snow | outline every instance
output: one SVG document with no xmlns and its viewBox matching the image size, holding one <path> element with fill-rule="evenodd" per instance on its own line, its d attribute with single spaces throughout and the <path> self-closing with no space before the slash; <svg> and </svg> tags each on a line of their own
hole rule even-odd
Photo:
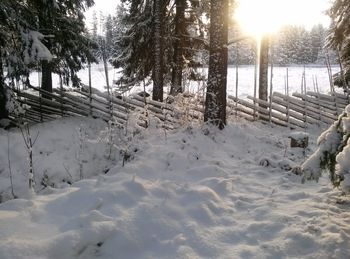
<svg viewBox="0 0 350 259">
<path fill-rule="evenodd" d="M 39 60 L 47 60 L 52 61 L 53 57 L 50 52 L 47 48 L 42 42 L 44 40 L 45 36 L 42 34 L 36 31 L 30 31 L 26 33 L 22 33 L 22 37 L 23 37 L 26 43 L 26 48 L 23 54 L 24 54 L 24 60 L 25 64 L 29 64 Z"/>
<path fill-rule="evenodd" d="M 174 131 L 165 131 L 154 125 L 143 131 L 130 128 L 128 132 L 115 132 L 118 137 L 113 148 L 112 160 L 105 157 L 110 145 L 103 141 L 107 126 L 104 122 L 87 118 L 67 118 L 31 127 L 33 137 L 39 131 L 39 137 L 33 148 L 35 163 L 36 182 L 46 173 L 56 188 L 48 186 L 29 198 L 20 194 L 25 188 L 26 157 L 20 133 L 15 130 L 9 131 L 10 145 L 10 157 L 17 198 L 0 203 L 0 258 L 232 258 L 348 258 L 350 251 L 349 211 L 350 205 L 348 198 L 339 196 L 340 192 L 332 188 L 327 177 L 321 177 L 318 183 L 314 182 L 301 183 L 301 176 L 295 175 L 288 170 L 304 161 L 303 148 L 290 148 L 288 136 L 293 132 L 284 128 L 231 118 L 227 127 L 222 131 L 206 126 L 193 125 Z M 9 192 L 7 148 L 1 148 L 0 153 L 0 188 L 2 196 Z M 85 130 L 83 180 L 79 180 L 79 161 L 75 158 L 81 144 L 77 133 L 80 128 Z M 316 145 L 316 138 L 322 129 L 309 128 L 310 147 L 306 151 L 308 155 Z M 7 147 L 7 133 L 0 130 L 0 146 Z M 121 149 L 130 155 L 123 165 L 120 153 Z M 71 186 L 66 182 L 68 178 L 72 181 Z"/>
<path fill-rule="evenodd" d="M 180 130 L 164 131 L 153 117 L 148 129 L 139 129 L 133 120 L 138 115 L 133 113 L 126 131 L 97 119 L 85 118 L 65 118 L 30 127 L 31 137 L 39 136 L 33 147 L 35 192 L 28 189 L 28 156 L 20 130 L 0 131 L 0 258 L 43 258 L 47 259 L 86 258 L 324 258 L 348 258 L 350 251 L 349 211 L 350 207 L 349 197 L 340 196 L 342 189 L 334 189 L 327 176 L 320 173 L 319 156 L 305 160 L 317 149 L 321 155 L 323 148 L 336 149 L 341 139 L 335 123 L 316 140 L 324 129 L 312 127 L 303 132 L 296 132 L 285 128 L 257 122 L 253 123 L 236 118 L 229 118 L 227 127 L 222 131 L 206 126 L 200 126 L 188 120 Z M 239 86 L 238 97 L 243 98 L 254 94 L 254 67 L 242 66 L 239 73 Z M 306 67 L 307 89 L 313 91 L 312 75 L 317 75 L 320 92 L 327 93 L 329 89 L 327 69 L 320 67 Z M 342 186 L 350 186 L 350 152 L 347 147 L 336 158 L 341 167 L 338 172 L 346 176 Z M 290 93 L 300 90 L 303 67 L 288 68 Z M 92 86 L 104 92 L 105 80 L 103 66 L 93 65 Z M 274 90 L 284 93 L 286 67 L 275 67 L 274 72 Z M 302 183 L 304 176 L 294 174 L 292 169 L 302 165 L 316 170 L 309 173 L 319 181 Z M 306 149 L 290 147 L 290 136 L 298 139 L 309 136 L 309 145 Z M 230 66 L 228 74 L 228 94 L 235 95 L 235 70 Z M 187 87 L 190 92 L 202 91 L 203 84 L 193 83 Z M 88 84 L 87 70 L 78 73 L 83 83 Z M 109 67 L 111 81 L 118 78 L 118 72 Z M 9 167 L 12 175 L 14 193 L 18 199 L 12 199 Z M 31 80 L 34 85 L 38 84 L 38 74 L 32 73 Z M 342 125 L 345 132 L 350 128 L 347 118 Z M 143 91 L 143 85 L 136 87 L 133 91 Z M 60 80 L 54 78 L 56 86 Z"/>
<path fill-rule="evenodd" d="M 327 68 L 323 66 L 305 66 L 305 73 L 306 87 L 307 91 L 315 91 L 314 86 L 314 82 L 317 83 L 320 93 L 326 93 L 330 92 L 329 80 Z M 249 95 L 254 96 L 254 66 L 240 66 L 238 78 L 239 83 L 238 92 L 238 97 L 244 99 Z M 288 68 L 288 76 L 289 94 L 296 92 L 301 92 L 301 82 L 304 71 L 304 66 L 293 66 Z M 92 64 L 92 87 L 96 88 L 101 91 L 106 91 L 105 87 L 106 83 L 103 64 Z M 282 93 L 286 93 L 285 83 L 287 72 L 287 67 L 276 67 L 273 68 L 273 90 Z M 235 67 L 229 66 L 228 70 L 227 87 L 227 94 L 235 96 L 236 94 L 236 76 Z M 194 93 L 199 93 L 203 92 L 203 82 L 192 82 L 190 85 L 186 86 L 186 91 Z M 120 76 L 120 71 L 110 66 L 108 69 L 110 81 L 110 85 L 113 85 L 113 80 L 117 80 Z M 88 70 L 86 69 L 78 72 L 78 75 L 84 84 L 88 85 Z M 30 74 L 30 79 L 33 85 L 39 85 L 38 73 L 34 72 Z M 132 92 L 139 92 L 144 91 L 143 84 L 133 87 Z M 53 85 L 59 88 L 59 79 L 57 75 L 53 74 Z M 335 73 L 339 71 L 339 66 L 332 66 L 332 73 Z M 152 84 L 145 87 L 149 93 L 152 91 Z M 207 74 L 207 69 L 204 67 L 200 73 Z M 271 72 L 269 67 L 269 73 Z M 268 77 L 270 81 L 270 75 Z"/>
</svg>

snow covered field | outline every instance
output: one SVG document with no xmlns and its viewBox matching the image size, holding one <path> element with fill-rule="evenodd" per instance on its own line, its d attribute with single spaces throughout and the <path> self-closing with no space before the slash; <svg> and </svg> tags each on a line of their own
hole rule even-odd
<svg viewBox="0 0 350 259">
<path fill-rule="evenodd" d="M 350 200 L 332 187 L 326 174 L 317 182 L 301 183 L 301 177 L 290 173 L 291 168 L 306 161 L 301 148 L 291 148 L 289 136 L 293 131 L 286 128 L 249 122 L 230 117 L 228 125 L 223 131 L 195 124 L 173 131 L 164 131 L 152 120 L 149 128 L 141 130 L 131 123 L 126 131 L 114 128 L 111 135 L 104 121 L 88 118 L 66 118 L 31 127 L 31 136 L 38 136 L 33 149 L 36 195 L 28 190 L 28 157 L 20 130 L 0 131 L 0 259 L 34 258 L 51 259 L 88 258 L 253 258 L 321 258 L 348 259 L 350 252 Z M 322 92 L 328 92 L 328 72 L 319 68 L 306 68 L 308 86 L 312 87 L 312 73 L 317 73 L 319 86 Z M 240 98 L 252 93 L 252 67 L 242 67 Z M 316 139 L 324 129 L 313 127 L 306 130 L 310 137 L 310 146 L 305 150 L 308 157 L 316 147 Z M 290 69 L 290 84 L 296 92 L 300 87 L 302 68 Z M 104 83 L 103 71 L 96 67 L 92 84 L 102 90 Z M 284 92 L 284 67 L 276 70 L 276 91 L 279 83 L 283 86 L 279 91 Z M 229 94 L 234 94 L 234 73 L 229 73 Z M 19 198 L 11 199 L 10 167 L 11 168 L 14 194 Z M 82 73 L 83 83 L 87 78 L 87 73 Z"/>
<path fill-rule="evenodd" d="M 34 126 L 30 129 L 34 137 L 38 131 L 39 136 L 34 148 L 34 165 L 37 181 L 46 172 L 48 185 L 54 185 L 62 188 L 40 187 L 37 195 L 24 193 L 27 168 L 26 156 L 20 134 L 16 129 L 9 132 L 0 131 L 0 170 L 2 198 L 9 194 L 7 135 L 10 140 L 9 154 L 15 186 L 14 191 L 21 198 L 0 203 L 0 258 L 45 258 L 49 259 L 84 258 L 335 258 L 350 258 L 350 200 L 332 188 L 326 175 L 318 182 L 301 183 L 300 178 L 287 170 L 304 161 L 303 149 L 289 147 L 289 129 L 232 119 L 224 131 L 194 125 L 172 132 L 165 132 L 151 124 L 150 129 L 133 132 L 130 127 L 128 143 L 121 141 L 124 137 L 116 131 L 120 144 L 113 147 L 111 159 L 106 158 L 110 147 L 106 144 L 105 133 L 100 133 L 106 126 L 102 121 L 85 118 L 69 118 Z M 309 130 L 311 144 L 307 154 L 315 147 L 315 139 L 322 129 L 314 128 Z M 82 138 L 78 138 L 78 128 L 83 128 L 87 136 L 83 140 L 83 149 L 79 148 Z M 79 160 L 83 163 L 83 180 L 79 181 Z M 123 166 L 120 152 L 128 153 L 127 160 Z M 66 180 L 74 182 L 70 187 Z"/>
<path fill-rule="evenodd" d="M 330 91 L 329 81 L 327 69 L 325 66 L 306 66 L 305 71 L 306 83 L 307 91 L 314 91 L 314 83 L 317 80 L 319 91 L 322 93 L 326 93 Z M 240 66 L 239 69 L 238 79 L 239 83 L 238 92 L 238 97 L 245 98 L 249 95 L 254 95 L 254 66 Z M 293 66 L 288 68 L 289 93 L 297 92 L 301 92 L 301 82 L 304 69 L 302 66 Z M 273 90 L 281 93 L 285 93 L 285 81 L 287 73 L 287 67 L 274 67 L 273 72 Z M 106 83 L 103 64 L 92 64 L 92 86 L 100 90 L 105 91 L 104 87 Z M 236 95 L 236 72 L 235 67 L 228 67 L 228 94 L 232 95 Z M 203 87 L 203 83 L 196 83 L 194 82 L 185 89 L 194 92 L 201 92 Z M 110 84 L 120 76 L 117 69 L 116 70 L 109 66 L 109 72 Z M 88 84 L 88 72 L 86 68 L 77 74 L 84 84 Z M 31 73 L 31 82 L 35 85 L 39 85 L 38 73 Z M 59 80 L 57 75 L 53 75 L 54 85 L 58 87 L 59 85 Z M 136 86 L 132 91 L 136 92 L 143 91 L 143 86 Z M 333 74 L 339 71 L 339 66 L 332 66 L 332 72 Z M 147 91 L 151 92 L 152 87 L 151 85 L 147 87 Z M 206 73 L 207 69 L 203 69 L 202 72 Z"/>
</svg>

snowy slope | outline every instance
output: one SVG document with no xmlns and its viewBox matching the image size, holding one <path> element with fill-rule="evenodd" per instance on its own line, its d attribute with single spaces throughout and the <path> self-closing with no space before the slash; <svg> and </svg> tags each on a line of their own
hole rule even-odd
<svg viewBox="0 0 350 259">
<path fill-rule="evenodd" d="M 239 121 L 232 121 L 222 133 L 210 128 L 191 127 L 173 132 L 168 132 L 152 127 L 137 134 L 131 140 L 127 150 L 133 155 L 123 167 L 120 159 L 116 158 L 107 174 L 101 174 L 100 168 L 88 173 L 89 178 L 75 182 L 72 186 L 60 189 L 48 187 L 32 198 L 11 200 L 0 204 L 0 258 L 198 258 L 350 258 L 350 204 L 348 198 L 340 197 L 338 192 L 332 189 L 327 178 L 322 178 L 319 183 L 311 182 L 301 185 L 300 178 L 287 171 L 292 166 L 304 161 L 302 150 L 289 147 L 289 129 Z M 47 152 L 56 152 L 57 163 L 64 163 L 72 168 L 76 163 L 70 155 L 63 156 L 67 147 L 64 143 L 72 142 L 73 130 L 83 123 L 95 137 L 104 126 L 96 121 L 70 119 L 41 125 L 40 133 L 45 140 Z M 88 170 L 94 163 L 107 164 L 110 160 L 99 160 L 103 149 L 96 143 L 96 150 L 92 148 L 87 154 L 95 153 L 95 161 L 83 170 Z M 319 130 L 313 129 L 310 133 L 312 148 Z M 53 164 L 57 176 L 66 174 L 65 170 Z M 0 135 L 1 147 L 7 140 L 2 131 Z M 43 165 L 47 162 L 40 153 L 35 153 Z M 1 153 L 1 165 L 6 162 L 6 154 Z M 7 174 L 5 165 L 0 175 Z M 14 165 L 22 162 L 15 160 Z"/>
</svg>

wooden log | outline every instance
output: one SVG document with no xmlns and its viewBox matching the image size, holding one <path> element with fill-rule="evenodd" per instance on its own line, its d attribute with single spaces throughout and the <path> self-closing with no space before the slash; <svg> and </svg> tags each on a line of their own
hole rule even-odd
<svg viewBox="0 0 350 259">
<path fill-rule="evenodd" d="M 297 93 L 293 93 L 293 96 L 299 98 L 308 103 L 308 106 L 314 107 L 316 109 L 322 109 L 322 110 L 331 114 L 336 115 L 337 113 L 337 109 L 334 103 L 333 103 L 326 101 L 321 100 L 318 98 L 314 98 L 303 94 Z"/>
<path fill-rule="evenodd" d="M 37 109 L 43 108 L 42 109 L 43 113 L 48 112 L 51 114 L 62 115 L 62 111 L 59 109 L 44 104 L 40 104 L 39 102 L 34 101 L 30 99 L 26 99 L 22 100 L 23 99 L 18 99 L 18 101 L 25 105 L 30 105 L 28 106 L 35 107 Z M 67 111 L 64 111 L 64 113 L 67 113 Z"/>
<path fill-rule="evenodd" d="M 311 92 L 307 92 L 307 96 L 308 95 L 320 98 L 322 101 L 322 99 L 327 101 L 335 103 L 336 102 L 343 108 L 347 105 L 347 101 L 343 99 L 338 99 L 334 96 L 332 96 L 324 94 Z"/>
<path fill-rule="evenodd" d="M 99 103 L 103 104 L 107 106 L 110 104 L 108 100 L 103 97 L 99 96 L 95 94 L 92 94 L 91 96 L 92 100 L 93 100 Z M 125 108 L 126 102 L 125 105 L 121 105 L 115 102 L 111 102 L 114 110 L 115 109 L 116 109 L 125 114 L 129 111 L 127 110 L 129 109 Z M 90 98 L 90 96 L 88 93 L 80 91 L 80 90 L 75 89 L 74 92 L 76 92 L 86 97 L 86 98 Z"/>
<path fill-rule="evenodd" d="M 91 103 L 87 100 L 77 96 L 74 96 L 68 93 L 64 93 L 64 97 L 65 95 L 66 97 L 76 101 L 80 101 L 87 106 L 91 106 L 91 108 L 98 110 L 107 114 L 107 115 L 111 115 L 109 114 L 112 113 L 112 115 L 123 120 L 127 120 L 127 115 L 118 111 L 110 110 L 104 106 L 101 106 L 97 104 Z"/>
<path fill-rule="evenodd" d="M 146 98 L 146 103 L 149 105 L 155 106 L 157 108 L 162 109 L 166 109 L 172 111 L 174 111 L 174 108 L 170 105 L 166 103 L 156 101 Z M 135 94 L 130 97 L 144 103 L 145 99 L 145 98 L 139 95 Z"/>
<path fill-rule="evenodd" d="M 79 108 L 71 106 L 72 105 L 63 104 L 56 102 L 56 101 L 38 97 L 24 92 L 18 92 L 17 94 L 22 97 L 30 99 L 38 103 L 41 102 L 41 105 L 46 105 L 60 109 L 61 109 L 62 106 L 65 109 L 80 115 L 84 116 L 88 116 L 88 113 L 85 111 Z"/>
<path fill-rule="evenodd" d="M 297 105 L 291 104 L 293 103 L 286 104 L 285 100 L 276 96 L 273 96 L 272 99 L 275 103 L 285 106 L 289 105 L 289 107 L 290 109 L 300 113 L 302 113 L 305 118 L 304 121 L 307 121 L 311 119 L 309 118 L 314 119 L 328 124 L 332 124 L 334 121 L 333 119 L 323 116 L 319 113 L 316 113 L 309 111 L 306 112 L 304 107 L 301 107 Z"/>
<path fill-rule="evenodd" d="M 309 105 L 320 111 L 321 111 L 337 116 L 342 113 L 343 109 L 339 108 L 335 103 L 331 103 L 327 101 L 321 100 L 318 98 L 311 97 L 306 95 L 304 95 L 297 93 L 293 93 L 293 96 L 300 98 L 304 101 L 307 101 Z"/>
<path fill-rule="evenodd" d="M 289 112 L 288 109 L 284 106 L 283 106 L 273 103 L 271 103 L 271 108 L 274 110 L 283 114 L 287 114 L 288 111 L 289 113 L 289 117 L 291 117 L 300 123 L 304 123 L 305 121 L 305 116 L 302 114 L 289 109 Z M 264 101 L 257 98 L 251 97 L 253 96 L 248 96 L 247 98 L 252 100 L 256 102 L 257 103 L 264 105 L 270 105 L 269 102 Z M 318 124 L 319 122 L 318 120 L 311 118 L 309 118 L 307 122 L 311 124 Z M 285 121 L 288 121 L 288 117 L 287 120 Z"/>
<path fill-rule="evenodd" d="M 104 119 L 108 119 L 106 120 L 109 121 L 111 117 L 111 115 L 115 117 L 114 119 L 115 119 L 120 123 L 124 123 L 127 119 L 127 115 L 112 111 L 94 104 L 91 104 L 91 107 L 89 101 L 77 96 L 74 96 L 68 93 L 62 93 L 65 97 L 70 99 L 76 102 L 81 102 L 81 104 L 85 106 L 86 110 L 90 110 L 90 106 L 92 109 L 94 115 L 100 116 L 97 114 L 101 114 Z"/>
<path fill-rule="evenodd" d="M 350 101 L 347 95 L 345 94 L 334 92 L 329 94 L 333 95 L 332 96 L 342 99 L 347 103 L 350 103 L 349 101 Z"/>
<path fill-rule="evenodd" d="M 306 107 L 305 101 L 303 101 L 294 97 L 288 96 L 275 92 L 274 91 L 272 99 L 273 98 L 277 101 L 276 97 L 279 98 L 279 104 L 284 105 L 283 102 L 289 102 L 289 106 L 293 109 L 305 115 L 309 115 L 315 119 L 320 119 L 324 117 L 330 119 L 334 122 L 337 118 L 338 117 L 334 115 L 317 109 L 312 107 L 307 107 L 307 111 L 305 111 L 305 107 Z"/>
<path fill-rule="evenodd" d="M 41 113 L 39 110 L 33 109 L 27 109 L 26 112 L 26 114 L 30 114 L 37 117 L 39 121 L 41 117 L 44 121 L 53 120 L 54 120 L 62 116 L 49 116 L 51 115 Z"/>
<path fill-rule="evenodd" d="M 271 115 L 271 121 L 282 126 L 286 126 L 289 124 L 280 122 L 288 122 L 286 117 L 282 114 L 271 111 L 271 114 L 270 111 L 259 106 L 253 105 L 255 104 L 240 99 L 230 95 L 229 94 L 228 98 L 242 105 L 254 110 L 254 107 L 258 113 L 258 117 L 268 121 L 270 120 L 270 113 Z M 289 118 L 289 123 L 300 128 L 301 128 L 305 127 L 304 123 L 300 121 L 293 118 Z"/>
</svg>

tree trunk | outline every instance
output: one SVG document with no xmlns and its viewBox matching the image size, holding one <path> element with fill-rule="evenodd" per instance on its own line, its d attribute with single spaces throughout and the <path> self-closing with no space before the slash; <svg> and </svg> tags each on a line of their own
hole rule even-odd
<svg viewBox="0 0 350 259">
<path fill-rule="evenodd" d="M 163 28 L 162 23 L 164 15 L 165 10 L 163 4 L 164 0 L 154 0 L 154 60 L 153 83 L 153 93 L 152 100 L 163 102 L 163 85 L 164 81 L 163 54 Z"/>
<path fill-rule="evenodd" d="M 186 0 L 175 0 L 176 7 L 175 24 L 175 36 L 176 38 L 174 42 L 173 66 L 172 75 L 172 80 L 170 94 L 174 96 L 178 94 L 183 92 L 182 85 L 182 78 L 183 62 L 184 64 L 183 57 L 183 47 L 185 24 L 184 14 L 186 5 Z"/>
<path fill-rule="evenodd" d="M 4 75 L 2 59 L 2 51 L 0 48 L 0 120 L 8 118 L 8 112 L 6 108 L 6 89 L 4 79 Z"/>
<path fill-rule="evenodd" d="M 261 40 L 260 47 L 259 68 L 259 99 L 267 101 L 268 93 L 268 63 L 269 43 L 269 37 L 267 36 L 263 36 Z"/>
<path fill-rule="evenodd" d="M 228 38 L 228 0 L 211 0 L 211 8 L 210 15 L 211 19 L 210 28 L 210 46 L 208 80 L 205 104 L 204 122 L 209 122 L 217 126 L 221 129 L 223 129 L 226 123 L 226 95 L 227 73 L 227 66 L 228 52 L 227 48 Z"/>
<path fill-rule="evenodd" d="M 46 91 L 52 93 L 52 66 L 50 62 L 45 60 L 43 60 L 42 63 L 42 82 L 41 89 Z M 42 97 L 47 99 L 51 99 L 51 97 L 47 95 L 43 94 Z"/>
</svg>

